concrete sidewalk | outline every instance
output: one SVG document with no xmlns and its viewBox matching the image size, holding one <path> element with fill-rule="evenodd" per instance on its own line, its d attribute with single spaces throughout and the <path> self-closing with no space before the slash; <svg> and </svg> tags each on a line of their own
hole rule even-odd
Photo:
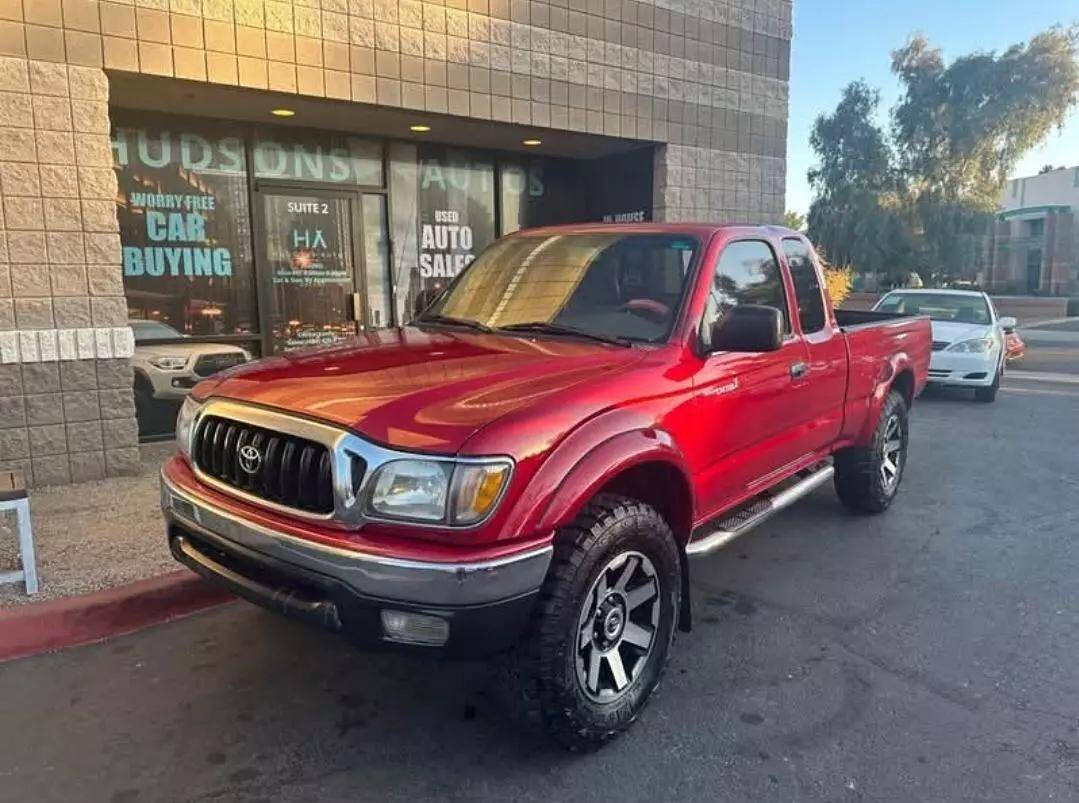
<svg viewBox="0 0 1079 803">
<path fill-rule="evenodd" d="M 39 488 L 31 490 L 30 502 L 40 587 L 38 595 L 28 597 L 22 584 L 0 585 L 0 607 L 89 593 L 174 571 L 178 568 L 167 549 L 158 502 L 158 469 L 175 446 L 169 442 L 141 446 L 141 469 L 138 476 L 112 478 L 70 486 Z M 13 517 L 0 516 L 0 571 L 17 568 L 17 552 Z"/>
</svg>

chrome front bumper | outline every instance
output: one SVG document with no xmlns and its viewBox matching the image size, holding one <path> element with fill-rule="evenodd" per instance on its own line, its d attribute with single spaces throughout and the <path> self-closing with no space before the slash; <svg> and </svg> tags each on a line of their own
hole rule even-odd
<svg viewBox="0 0 1079 803">
<path fill-rule="evenodd" d="M 247 521 L 179 489 L 161 474 L 161 506 L 168 525 L 176 524 L 194 533 L 219 538 L 283 563 L 330 578 L 343 584 L 362 597 L 420 605 L 458 607 L 490 604 L 535 593 L 543 583 L 553 552 L 551 545 L 487 561 L 455 563 L 419 561 L 372 555 L 316 543 Z"/>
</svg>

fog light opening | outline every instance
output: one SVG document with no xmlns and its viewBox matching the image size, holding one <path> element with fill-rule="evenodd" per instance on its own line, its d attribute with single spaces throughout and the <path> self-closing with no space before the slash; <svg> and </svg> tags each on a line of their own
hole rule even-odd
<svg viewBox="0 0 1079 803">
<path fill-rule="evenodd" d="M 381 610 L 381 620 L 385 638 L 390 641 L 428 646 L 442 646 L 447 642 L 449 635 L 449 621 L 436 616 L 386 609 Z"/>
</svg>

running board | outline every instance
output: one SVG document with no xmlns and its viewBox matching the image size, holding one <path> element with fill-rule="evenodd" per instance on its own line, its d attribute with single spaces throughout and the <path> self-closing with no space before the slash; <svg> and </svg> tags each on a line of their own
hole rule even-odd
<svg viewBox="0 0 1079 803">
<path fill-rule="evenodd" d="M 776 513 L 784 509 L 830 480 L 834 474 L 834 467 L 829 464 L 813 471 L 774 495 L 763 494 L 717 522 L 713 530 L 707 524 L 702 530 L 708 534 L 690 541 L 685 549 L 688 557 L 698 557 L 712 553 L 759 525 Z"/>
</svg>

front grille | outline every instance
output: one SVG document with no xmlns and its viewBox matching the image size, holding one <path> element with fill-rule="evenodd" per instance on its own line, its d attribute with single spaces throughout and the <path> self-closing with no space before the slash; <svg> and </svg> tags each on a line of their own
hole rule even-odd
<svg viewBox="0 0 1079 803">
<path fill-rule="evenodd" d="M 334 511 L 334 501 L 330 450 L 322 444 L 300 437 L 272 431 L 246 423 L 210 415 L 205 417 L 198 427 L 192 442 L 192 456 L 198 468 L 205 474 L 225 484 L 276 503 L 311 513 L 326 514 Z M 248 446 L 254 447 L 258 459 L 241 461 L 241 452 Z"/>
<path fill-rule="evenodd" d="M 245 362 L 245 354 L 235 352 L 207 354 L 201 356 L 197 359 L 193 368 L 195 374 L 205 378 L 225 369 Z"/>
<path fill-rule="evenodd" d="M 950 343 L 947 341 L 932 341 L 932 351 L 940 351 L 945 349 Z"/>
</svg>

